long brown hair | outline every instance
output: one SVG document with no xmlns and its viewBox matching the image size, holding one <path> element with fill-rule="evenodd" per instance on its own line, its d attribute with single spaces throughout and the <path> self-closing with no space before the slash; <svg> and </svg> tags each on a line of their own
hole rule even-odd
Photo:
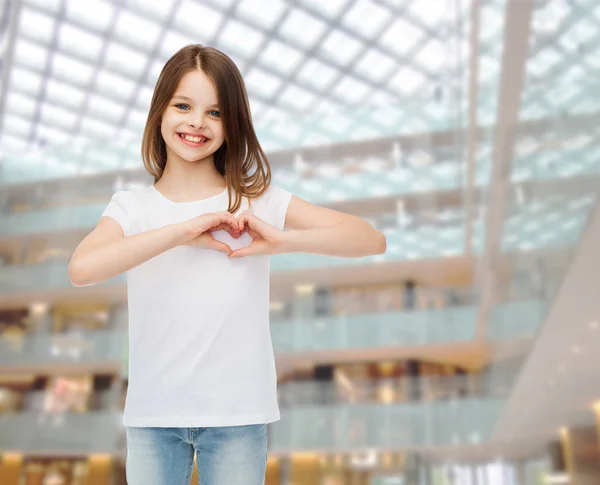
<svg viewBox="0 0 600 485">
<path fill-rule="evenodd" d="M 160 179 L 165 169 L 167 158 L 166 144 L 161 134 L 160 124 L 162 116 L 184 75 L 193 70 L 200 69 L 210 78 L 216 88 L 224 131 L 224 143 L 214 154 L 214 164 L 219 173 L 224 176 L 229 190 L 229 212 L 233 213 L 239 209 L 244 196 L 250 199 L 260 197 L 269 187 L 271 180 L 271 170 L 266 156 L 258 140 L 253 126 L 246 88 L 241 74 L 235 63 L 226 55 L 217 49 L 197 44 L 193 44 L 182 48 L 169 59 L 162 70 L 155 87 L 143 136 L 142 147 L 142 157 L 145 168 L 154 178 L 155 183 Z"/>
</svg>

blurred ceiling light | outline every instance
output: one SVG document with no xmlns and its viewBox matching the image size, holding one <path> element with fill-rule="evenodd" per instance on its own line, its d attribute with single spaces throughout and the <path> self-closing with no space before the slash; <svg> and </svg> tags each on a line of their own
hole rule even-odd
<svg viewBox="0 0 600 485">
<path fill-rule="evenodd" d="M 283 310 L 284 306 L 282 302 L 276 301 L 272 301 L 274 302 L 270 302 L 269 307 L 270 310 L 275 311 L 279 311 Z"/>
<path fill-rule="evenodd" d="M 543 476 L 543 483 L 548 485 L 569 484 L 570 482 L 569 474 L 565 472 L 560 473 L 549 473 Z"/>
<path fill-rule="evenodd" d="M 47 313 L 49 307 L 47 303 L 43 302 L 39 302 L 37 303 L 32 303 L 29 308 L 30 312 L 35 315 L 38 316 L 43 315 Z"/>
<path fill-rule="evenodd" d="M 315 291 L 315 286 L 312 284 L 299 284 L 295 286 L 295 290 L 297 294 L 306 295 L 311 294 Z"/>
</svg>

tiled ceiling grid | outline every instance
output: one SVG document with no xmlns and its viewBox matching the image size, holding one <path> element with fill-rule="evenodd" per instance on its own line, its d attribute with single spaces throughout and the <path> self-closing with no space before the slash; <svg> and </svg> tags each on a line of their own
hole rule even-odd
<svg viewBox="0 0 600 485">
<path fill-rule="evenodd" d="M 165 61 L 182 45 L 199 42 L 221 48 L 235 60 L 245 76 L 259 137 L 267 149 L 290 148 L 350 140 L 359 140 L 456 126 L 458 105 L 443 92 L 445 87 L 461 85 L 469 50 L 464 30 L 468 20 L 467 2 L 460 2 L 464 9 L 454 12 L 455 1 L 440 1 L 438 10 L 429 9 L 419 0 L 364 0 L 298 1 L 254 0 L 194 2 L 190 0 L 155 1 L 125 0 L 120 2 L 63 0 L 22 0 L 17 27 L 8 85 L 5 90 L 4 114 L 1 147 L 5 153 L 66 144 L 72 147 L 82 146 L 83 157 L 44 157 L 21 170 L 35 170 L 41 162 L 66 175 L 110 170 L 140 161 L 102 154 L 84 148 L 108 138 L 116 144 L 138 146 L 154 84 Z M 462 35 L 456 30 L 462 24 Z"/>
</svg>

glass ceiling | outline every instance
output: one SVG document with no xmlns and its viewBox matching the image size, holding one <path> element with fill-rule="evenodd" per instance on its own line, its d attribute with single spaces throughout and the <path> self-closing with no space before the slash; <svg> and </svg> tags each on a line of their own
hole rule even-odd
<svg viewBox="0 0 600 485">
<path fill-rule="evenodd" d="M 165 61 L 181 46 L 191 43 L 210 44 L 228 53 L 242 70 L 248 89 L 257 131 L 268 151 L 459 128 L 467 105 L 466 76 L 468 61 L 469 2 L 440 0 L 436 9 L 428 8 L 426 2 L 415 0 L 301 0 L 293 3 L 280 0 L 133 0 L 111 1 L 49 0 L 22 0 L 17 21 L 4 35 L 14 37 L 12 56 L 4 54 L 4 69 L 8 69 L 8 83 L 3 88 L 3 114 L 0 149 L 7 155 L 65 145 L 83 148 L 107 139 L 116 146 L 131 145 L 137 153 L 155 81 Z M 89 160 L 42 156 L 40 161 L 12 168 L 27 172 L 46 167 L 63 176 L 112 170 L 135 163 L 138 168 L 140 161 L 134 157 Z M 490 27 L 481 38 L 482 85 L 497 83 L 499 59 L 496 46 L 503 20 L 501 0 L 488 2 L 481 10 Z"/>
</svg>

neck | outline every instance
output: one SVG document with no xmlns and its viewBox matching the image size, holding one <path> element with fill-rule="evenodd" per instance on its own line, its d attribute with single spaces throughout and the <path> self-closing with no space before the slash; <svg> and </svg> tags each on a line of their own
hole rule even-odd
<svg viewBox="0 0 600 485">
<path fill-rule="evenodd" d="M 184 160 L 175 160 L 176 157 L 167 157 L 167 162 L 163 173 L 160 179 L 155 185 L 158 188 L 166 189 L 170 192 L 178 192 L 190 194 L 215 190 L 223 190 L 226 185 L 225 178 L 217 170 L 214 164 L 213 155 L 204 159 L 193 162 L 188 162 Z"/>
</svg>

